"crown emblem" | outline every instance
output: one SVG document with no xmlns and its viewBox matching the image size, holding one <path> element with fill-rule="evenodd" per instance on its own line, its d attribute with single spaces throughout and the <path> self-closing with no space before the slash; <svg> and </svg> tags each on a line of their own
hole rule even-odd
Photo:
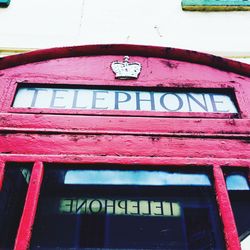
<svg viewBox="0 0 250 250">
<path fill-rule="evenodd" d="M 115 61 L 111 63 L 111 67 L 113 71 L 116 75 L 115 76 L 116 79 L 128 80 L 129 79 L 137 79 L 142 67 L 141 68 L 141 64 L 137 62 L 130 63 L 129 60 L 129 56 L 124 56 L 124 58 L 123 62 Z"/>
</svg>

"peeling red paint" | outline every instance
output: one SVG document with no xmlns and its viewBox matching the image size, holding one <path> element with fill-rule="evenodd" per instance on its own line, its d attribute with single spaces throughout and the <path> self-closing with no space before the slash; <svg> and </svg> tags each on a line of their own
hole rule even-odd
<svg viewBox="0 0 250 250">
<path fill-rule="evenodd" d="M 221 216 L 224 229 L 224 232 L 226 244 L 228 250 L 240 250 L 241 248 L 239 240 L 236 226 L 234 218 L 232 209 L 230 203 L 229 196 L 226 187 L 225 181 L 222 170 L 221 170 L 220 166 L 214 166 L 213 170 L 214 178 L 215 185 L 216 197 L 218 203 L 220 215 Z"/>
<path fill-rule="evenodd" d="M 24 250 L 29 249 L 29 245 L 31 236 L 32 228 L 34 221 L 37 207 L 40 190 L 41 184 L 42 184 L 43 172 L 43 164 L 40 162 L 36 162 L 33 167 L 33 168 L 27 193 L 24 208 L 19 227 L 16 239 L 14 250 Z"/>
<path fill-rule="evenodd" d="M 52 155 L 56 154 L 95 155 L 99 155 L 113 156 L 117 154 L 121 156 L 147 156 L 154 155 L 160 157 L 173 157 L 224 158 L 249 159 L 250 151 L 250 144 L 240 140 L 234 139 L 202 138 L 178 138 L 171 136 L 170 137 L 162 136 L 158 141 L 152 140 L 156 137 L 147 136 L 117 135 L 92 135 L 41 134 L 28 133 L 28 134 L 15 133 L 0 136 L 0 152 L 7 154 L 25 154 Z"/>
<path fill-rule="evenodd" d="M 36 162 L 33 169 L 23 213 L 15 243 L 15 250 L 28 249 L 43 175 L 43 163 L 48 162 L 53 163 L 96 164 L 108 164 L 114 167 L 116 163 L 125 168 L 131 164 L 134 168 L 147 167 L 196 167 L 197 171 L 214 165 L 213 171 L 218 207 L 224 228 L 225 241 L 228 249 L 240 249 L 239 242 L 231 208 L 221 168 L 225 166 L 232 167 L 239 167 L 250 170 L 250 65 L 192 51 L 168 48 L 130 45 L 92 45 L 73 47 L 48 49 L 2 58 L 0 62 L 0 97 L 0 187 L 3 180 L 5 162 Z M 132 89 L 136 88 L 149 89 L 211 89 L 219 91 L 227 89 L 235 93 L 235 98 L 239 111 L 238 115 L 218 113 L 173 113 L 169 114 L 163 113 L 119 111 L 77 110 L 62 110 L 24 109 L 11 107 L 17 86 L 26 86 L 27 84 L 33 86 L 37 84 L 56 85 L 86 86 L 99 88 L 103 87 Z M 121 60 L 124 55 L 130 55 L 132 61 L 139 61 L 142 65 L 142 72 L 137 80 L 128 80 L 124 81 L 115 79 L 110 67 L 112 61 Z"/>
<path fill-rule="evenodd" d="M 32 154 L 34 155 L 24 154 L 1 154 L 0 158 L 4 161 L 19 162 L 33 162 L 38 161 L 54 163 L 77 164 L 89 164 L 87 165 L 96 164 L 117 164 L 126 166 L 128 165 L 132 165 L 136 168 L 140 166 L 146 166 L 148 165 L 158 167 L 164 167 L 173 166 L 177 167 L 184 166 L 196 166 L 200 171 L 204 167 L 213 165 L 215 164 L 223 166 L 234 167 L 241 167 L 242 169 L 246 169 L 250 168 L 250 159 L 220 158 L 211 158 L 175 157 L 166 157 L 134 156 L 121 156 L 117 154 L 110 156 L 104 155 L 85 155 L 83 151 L 83 153 L 78 155 L 70 154 L 62 154 L 58 155 L 52 154 L 48 155 Z"/>
<path fill-rule="evenodd" d="M 16 114 L 1 114 L 0 129 L 6 133 L 13 132 L 23 133 L 36 132 L 59 133 L 70 134 L 74 133 L 85 134 L 93 133 L 98 134 L 138 134 L 138 130 L 141 135 L 162 135 L 185 136 L 192 134 L 192 137 L 203 136 L 209 137 L 213 136 L 228 137 L 232 138 L 236 137 L 248 138 L 250 133 L 249 129 L 250 123 L 250 119 L 239 120 L 241 119 L 218 119 L 212 118 L 208 119 L 192 118 L 188 119 L 179 117 L 178 119 L 168 118 L 160 119 L 156 117 L 126 117 L 104 116 L 98 116 L 94 117 L 90 116 L 79 116 L 67 115 L 67 116 L 51 114 L 52 115 L 42 114 L 31 115 L 15 113 Z M 150 126 L 146 126 L 144 125 L 150 121 Z M 30 115 L 32 119 L 29 118 Z"/>
<path fill-rule="evenodd" d="M 135 45 L 121 44 L 114 44 L 110 45 L 90 45 L 59 48 L 45 49 L 1 58 L 0 69 L 4 69 L 30 63 L 34 63 L 40 61 L 55 59 L 60 58 L 64 58 L 84 56 L 103 55 L 120 55 L 121 53 L 126 54 L 133 56 L 153 57 L 173 59 L 173 60 L 184 61 L 199 64 L 211 66 L 219 69 L 234 72 L 243 75 L 250 76 L 250 68 L 249 64 L 247 64 L 227 59 L 212 55 L 194 51 L 165 47 Z"/>
</svg>

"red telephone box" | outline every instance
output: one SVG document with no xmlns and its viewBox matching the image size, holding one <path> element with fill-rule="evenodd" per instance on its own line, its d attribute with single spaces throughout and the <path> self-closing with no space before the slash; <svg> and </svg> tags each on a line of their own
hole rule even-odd
<svg viewBox="0 0 250 250">
<path fill-rule="evenodd" d="M 250 146 L 249 142 L 250 124 L 250 65 L 196 52 L 170 48 L 127 45 L 93 45 L 41 50 L 2 58 L 0 62 L 1 129 L 0 140 L 0 249 L 7 249 L 192 249 L 240 249 L 245 244 L 250 232 L 249 192 Z"/>
</svg>

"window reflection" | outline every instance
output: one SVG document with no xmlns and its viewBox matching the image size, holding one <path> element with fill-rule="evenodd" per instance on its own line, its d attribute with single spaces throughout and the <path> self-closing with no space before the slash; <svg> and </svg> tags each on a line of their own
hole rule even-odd
<svg viewBox="0 0 250 250">
<path fill-rule="evenodd" d="M 2 188 L 0 192 L 0 248 L 5 250 L 14 248 L 14 243 L 18 227 L 22 212 L 23 208 L 28 185 L 27 181 L 27 177 L 30 173 L 30 168 L 22 168 L 14 166 L 14 164 L 8 164 L 5 168 L 4 180 Z"/>
<path fill-rule="evenodd" d="M 140 170 L 136 171 L 128 170 L 70 170 L 50 167 L 46 169 L 44 182 L 42 188 L 31 243 L 31 249 L 52 249 L 56 248 L 65 249 L 192 249 L 224 249 L 224 243 L 217 211 L 214 194 L 209 177 L 205 174 L 189 174 L 178 172 L 150 171 Z"/>
<path fill-rule="evenodd" d="M 243 250 L 250 250 L 250 237 L 249 239 L 250 231 L 250 196 L 249 181 L 247 177 L 247 172 L 238 172 L 236 173 L 227 173 L 226 178 L 226 182 L 233 211 L 239 237 L 241 242 L 241 246 Z"/>
<path fill-rule="evenodd" d="M 227 189 L 230 190 L 249 190 L 249 186 L 247 182 L 247 180 L 245 176 L 241 174 L 230 174 L 226 179 Z"/>
<path fill-rule="evenodd" d="M 203 174 L 192 174 L 178 173 L 159 171 L 147 171 L 143 170 L 139 171 L 131 171 L 109 170 L 74 170 L 70 170 L 66 172 L 65 179 L 65 184 L 92 184 L 96 185 L 100 184 L 103 185 L 107 184 L 112 185 L 154 185 L 158 186 L 165 185 L 185 185 L 210 186 L 211 184 L 209 179 L 207 175 Z"/>
</svg>

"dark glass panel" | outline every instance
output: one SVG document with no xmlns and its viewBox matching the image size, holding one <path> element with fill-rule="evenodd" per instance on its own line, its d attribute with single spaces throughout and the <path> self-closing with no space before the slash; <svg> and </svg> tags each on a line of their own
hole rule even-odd
<svg viewBox="0 0 250 250">
<path fill-rule="evenodd" d="M 79 181 L 80 175 L 89 172 L 84 170 L 76 172 L 79 176 L 70 176 L 75 180 L 70 182 L 67 178 L 69 171 L 57 168 L 48 168 L 46 170 L 31 242 L 31 249 L 124 249 L 225 249 L 213 191 L 209 178 L 205 175 L 187 174 L 159 171 L 131 171 L 134 185 L 130 182 L 125 185 L 122 176 L 122 171 L 113 171 L 108 185 L 107 179 L 103 180 L 104 186 L 99 183 L 101 176 L 107 178 L 104 172 L 96 169 L 96 179 L 92 177 L 92 181 Z M 129 178 L 129 173 L 124 170 L 124 178 Z M 163 178 L 160 180 L 150 180 L 150 173 L 153 178 Z M 171 185 L 167 180 L 171 175 Z M 191 185 L 192 176 L 195 185 Z M 143 178 L 148 185 L 143 185 Z M 183 178 L 183 185 L 179 182 Z"/>
<path fill-rule="evenodd" d="M 249 250 L 250 248 L 250 192 L 250 188 L 249 181 L 247 177 L 247 172 L 240 172 L 228 173 L 226 177 L 226 181 L 230 199 L 234 215 L 238 233 L 241 242 L 242 250 Z"/>
<path fill-rule="evenodd" d="M 4 181 L 2 189 L 0 192 L 0 250 L 9 249 L 13 249 L 16 235 L 22 213 L 26 194 L 27 190 L 30 173 L 30 168 L 26 166 L 21 166 L 17 164 L 8 164 L 5 169 Z"/>
</svg>

